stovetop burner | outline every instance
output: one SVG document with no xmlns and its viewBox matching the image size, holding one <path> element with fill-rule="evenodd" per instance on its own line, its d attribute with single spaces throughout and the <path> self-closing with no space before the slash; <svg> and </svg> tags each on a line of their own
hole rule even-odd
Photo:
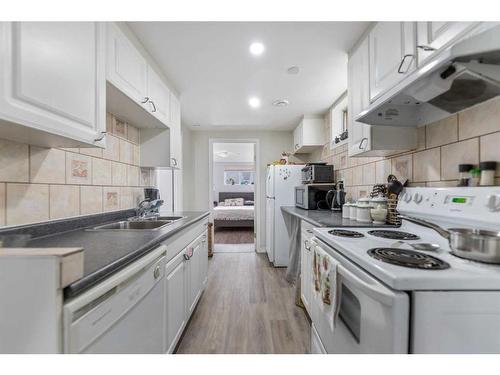
<svg viewBox="0 0 500 375">
<path fill-rule="evenodd" d="M 411 268 L 431 270 L 442 270 L 451 267 L 448 263 L 432 256 L 411 250 L 392 248 L 374 248 L 367 251 L 369 255 L 374 258 L 390 264 Z"/>
<path fill-rule="evenodd" d="M 404 240 L 416 240 L 420 239 L 420 237 L 414 234 L 406 232 L 399 231 L 383 230 L 372 230 L 367 232 L 367 233 L 376 237 L 385 238 L 385 239 Z"/>
<path fill-rule="evenodd" d="M 356 231 L 348 230 L 335 229 L 333 230 L 328 231 L 329 234 L 336 236 L 354 238 L 360 238 L 365 236 L 361 233 Z"/>
</svg>

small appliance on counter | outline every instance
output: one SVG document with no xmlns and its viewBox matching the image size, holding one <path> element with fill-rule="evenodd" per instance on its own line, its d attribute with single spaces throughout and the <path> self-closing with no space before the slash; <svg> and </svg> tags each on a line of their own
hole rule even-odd
<svg viewBox="0 0 500 375">
<path fill-rule="evenodd" d="M 302 170 L 302 183 L 305 184 L 334 183 L 334 169 L 333 165 L 328 165 L 325 163 L 308 163 Z"/>
<path fill-rule="evenodd" d="M 345 202 L 345 193 L 342 180 L 340 181 L 335 185 L 335 189 L 328 191 L 326 198 L 327 203 L 329 208 L 333 211 L 342 211 L 342 208 Z"/>
<path fill-rule="evenodd" d="M 310 184 L 300 185 L 295 187 L 295 206 L 301 208 L 308 210 L 325 209 L 330 209 L 331 206 L 328 204 L 327 197 L 329 191 L 335 190 L 335 184 L 328 183 L 326 184 Z"/>
</svg>

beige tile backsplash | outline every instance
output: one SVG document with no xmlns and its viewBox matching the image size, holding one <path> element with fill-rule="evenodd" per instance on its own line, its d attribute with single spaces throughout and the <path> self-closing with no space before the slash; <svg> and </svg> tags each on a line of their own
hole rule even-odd
<svg viewBox="0 0 500 375">
<path fill-rule="evenodd" d="M 420 127 L 418 131 L 418 144 L 416 149 L 386 158 L 360 157 L 348 157 L 347 144 L 342 145 L 330 150 L 330 142 L 325 144 L 322 154 L 322 159 L 335 165 L 337 179 L 343 179 L 349 195 L 355 199 L 370 192 L 373 184 L 386 182 L 387 175 L 391 173 L 396 175 L 400 180 L 408 179 L 411 186 L 447 187 L 456 186 L 458 179 L 458 164 L 467 163 L 477 164 L 481 161 L 498 161 L 497 177 L 500 177 L 500 98 L 497 98 L 432 124 Z M 495 183 L 500 186 L 500 178 L 496 178 Z M 325 129 L 326 133 L 331 134 L 326 124 Z"/>
<path fill-rule="evenodd" d="M 153 186 L 155 182 L 153 170 L 139 167 L 140 150 L 138 129 L 117 120 L 111 115 L 107 113 L 107 128 L 109 132 L 106 142 L 106 149 L 94 148 L 42 148 L 0 139 L 0 225 L 16 225 L 104 212 L 135 207 L 139 201 L 143 199 L 143 187 Z"/>
</svg>

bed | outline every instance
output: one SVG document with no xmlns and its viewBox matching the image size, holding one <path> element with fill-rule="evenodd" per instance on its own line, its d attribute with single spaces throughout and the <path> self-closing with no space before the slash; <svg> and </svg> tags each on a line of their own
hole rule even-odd
<svg viewBox="0 0 500 375">
<path fill-rule="evenodd" d="M 215 227 L 254 227 L 254 205 L 232 206 L 227 206 L 219 205 L 220 202 L 223 202 L 227 199 L 243 198 L 246 201 L 254 201 L 254 192 L 220 192 L 218 199 L 217 206 L 214 207 L 213 212 L 214 223 Z"/>
</svg>

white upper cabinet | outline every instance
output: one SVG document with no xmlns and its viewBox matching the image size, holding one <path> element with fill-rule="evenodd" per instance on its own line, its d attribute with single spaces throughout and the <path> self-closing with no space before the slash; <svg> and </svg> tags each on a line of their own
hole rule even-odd
<svg viewBox="0 0 500 375">
<path fill-rule="evenodd" d="M 171 91 L 170 96 L 170 154 L 172 166 L 182 168 L 182 144 L 181 121 L 181 112 L 180 101 Z"/>
<path fill-rule="evenodd" d="M 349 143 L 348 156 L 385 156 L 397 152 L 415 148 L 416 144 L 416 128 L 389 126 L 374 126 L 355 121 L 354 118 L 369 106 L 370 88 L 369 84 L 372 72 L 369 68 L 369 61 L 372 61 L 370 54 L 373 50 L 369 48 L 369 38 L 365 38 L 354 51 L 352 51 L 348 61 L 348 137 Z M 390 37 L 385 43 L 391 44 Z"/>
<path fill-rule="evenodd" d="M 356 155 L 363 152 L 371 147 L 370 140 L 370 136 L 371 126 L 366 124 L 354 121 L 355 117 L 370 105 L 369 97 L 370 93 L 369 80 L 369 53 L 368 38 L 365 38 L 358 47 L 351 54 L 348 61 L 348 127 L 349 153 L 350 156 Z"/>
<path fill-rule="evenodd" d="M 479 24 L 479 22 L 417 22 L 417 42 L 418 64 L 421 66 L 426 63 L 431 56 L 450 45 L 459 38 L 471 30 Z"/>
<path fill-rule="evenodd" d="M 415 22 L 378 22 L 369 33 L 370 79 L 370 100 L 373 100 L 391 88 L 415 69 L 416 65 L 416 33 Z"/>
<path fill-rule="evenodd" d="M 105 31 L 103 24 L 91 22 L 1 22 L 0 27 L 0 88 L 0 137 L 20 142 L 50 147 L 104 146 L 105 116 Z"/>
<path fill-rule="evenodd" d="M 169 124 L 170 120 L 170 90 L 160 77 L 150 66 L 148 69 L 148 83 L 147 87 L 148 87 L 147 101 L 146 106 L 149 106 L 149 110 L 161 121 L 166 124 Z"/>
<path fill-rule="evenodd" d="M 107 80 L 109 81 L 132 99 L 138 103 L 147 104 L 147 83 L 148 65 L 145 59 L 135 47 L 132 43 L 115 24 L 110 23 L 108 27 L 107 60 Z"/>
<path fill-rule="evenodd" d="M 323 118 L 314 118 L 304 117 L 293 133 L 294 139 L 294 153 L 309 153 L 320 147 L 324 147 L 325 142 L 324 125 L 325 123 Z"/>
</svg>

